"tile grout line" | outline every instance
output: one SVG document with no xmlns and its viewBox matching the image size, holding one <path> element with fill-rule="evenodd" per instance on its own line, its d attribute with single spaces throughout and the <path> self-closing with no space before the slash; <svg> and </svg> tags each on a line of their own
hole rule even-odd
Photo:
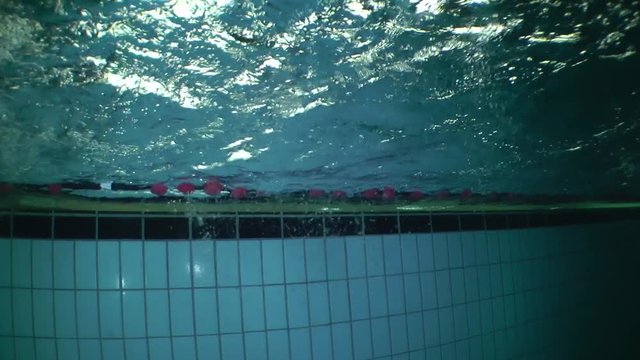
<svg viewBox="0 0 640 360">
<path fill-rule="evenodd" d="M 335 359 L 335 350 L 334 335 L 332 323 L 332 309 L 330 295 L 330 291 L 328 269 L 327 250 L 326 245 L 327 241 L 326 236 L 326 218 L 323 214 L 321 217 L 322 223 L 322 241 L 324 261 L 324 266 L 325 270 L 324 275 L 326 282 L 325 287 L 326 285 L 327 304 L 329 312 L 329 325 L 328 323 L 331 351 L 331 359 Z"/>
<path fill-rule="evenodd" d="M 502 302 L 502 314 L 504 322 L 504 328 L 501 329 L 505 334 L 506 337 L 507 316 L 506 309 L 506 297 L 504 289 L 504 273 L 502 267 L 503 264 L 500 243 L 500 237 L 497 236 L 500 232 L 496 231 L 494 235 L 496 236 L 497 248 L 498 258 L 498 263 L 497 267 L 500 272 L 499 283 Z M 509 217 L 504 215 L 507 229 L 509 228 Z"/>
<path fill-rule="evenodd" d="M 289 286 L 287 283 L 286 260 L 285 255 L 284 232 L 284 221 L 281 211 L 280 216 L 280 235 L 281 247 L 282 261 L 284 289 L 284 294 L 286 317 L 286 324 L 287 340 L 288 356 L 289 360 L 292 360 L 291 354 L 292 350 L 291 343 L 291 332 L 289 311 L 288 296 L 288 290 Z"/>
<path fill-rule="evenodd" d="M 266 286 L 264 278 L 264 268 L 263 241 L 259 240 L 258 241 L 260 252 L 260 266 L 261 286 L 260 284 L 262 297 L 263 315 L 264 331 L 264 335 L 266 354 L 266 359 L 270 360 L 270 353 L 268 337 L 268 328 L 266 302 L 266 294 L 265 290 Z"/>
<path fill-rule="evenodd" d="M 469 304 L 468 297 L 466 291 L 466 276 L 465 272 L 466 266 L 464 256 L 464 248 L 463 239 L 460 235 L 463 233 L 462 228 L 462 216 L 457 216 L 459 232 L 458 236 L 460 247 L 460 252 L 462 267 L 461 271 L 462 273 L 462 280 L 464 300 L 463 302 L 465 311 L 467 332 L 467 338 L 469 335 L 470 330 L 469 323 L 469 315 L 468 317 L 469 309 Z M 471 354 L 471 344 L 467 341 L 467 350 L 468 354 Z M 454 322 L 455 320 L 455 312 L 454 314 Z M 457 354 L 457 347 L 456 349 L 456 356 Z"/>
<path fill-rule="evenodd" d="M 371 306 L 370 295 L 368 267 L 368 262 L 365 239 L 367 235 L 366 234 L 366 229 L 365 218 L 364 213 L 360 213 L 361 225 L 361 235 L 357 238 L 362 240 L 362 244 L 364 255 L 364 265 L 365 277 L 364 275 L 365 282 L 366 294 L 368 313 L 369 331 L 370 343 L 370 348 L 372 357 L 375 357 L 375 352 L 373 332 L 373 326 Z M 385 283 L 385 298 L 386 296 L 386 279 L 384 279 Z M 383 260 L 384 258 L 384 249 L 383 251 Z"/>
<path fill-rule="evenodd" d="M 215 293 L 214 293 L 216 304 L 216 334 L 217 332 L 218 358 L 223 360 L 222 343 L 222 335 L 220 321 L 220 308 L 219 293 L 220 289 L 219 284 L 218 273 L 217 268 L 219 264 L 218 263 L 217 253 L 218 241 L 217 239 L 212 239 L 213 243 L 213 253 L 214 267 L 215 277 L 214 275 L 215 283 Z M 236 217 L 235 228 L 235 236 L 238 237 L 238 221 Z"/>
<path fill-rule="evenodd" d="M 242 340 L 242 358 L 246 360 L 246 340 L 244 318 L 244 307 L 242 283 L 241 259 L 240 250 L 240 241 L 238 240 L 235 245 L 236 249 L 237 263 L 236 269 L 238 274 L 238 286 L 237 286 L 239 294 L 240 312 L 240 325 Z"/>
<path fill-rule="evenodd" d="M 169 240 L 163 240 L 165 249 L 165 269 L 167 288 L 166 297 L 167 295 L 167 313 L 169 329 L 169 335 L 168 339 L 169 341 L 170 355 L 172 360 L 175 360 L 175 356 L 173 340 L 174 339 L 173 332 L 172 314 L 171 299 L 171 289 L 172 291 L 170 280 L 170 267 L 169 260 L 170 256 L 169 247 Z"/>
<path fill-rule="evenodd" d="M 196 314 L 195 297 L 194 274 L 193 247 L 193 233 L 192 229 L 193 221 L 193 217 L 189 216 L 187 222 L 188 230 L 189 262 L 190 284 L 191 304 L 192 310 L 192 314 L 193 344 L 194 345 L 195 359 L 199 360 L 199 348 L 198 335 L 196 323 Z"/>
<path fill-rule="evenodd" d="M 350 333 L 351 355 L 352 360 L 356 360 L 355 353 L 354 328 L 354 323 L 352 307 L 353 307 L 351 296 L 351 290 L 349 276 L 349 266 L 347 246 L 347 239 L 345 236 L 341 236 L 343 244 L 343 249 L 345 265 L 345 277 L 344 281 L 347 288 L 348 313 L 349 319 Z"/>
<path fill-rule="evenodd" d="M 349 275 L 349 269 L 347 266 L 347 294 L 349 301 L 349 335 L 351 342 L 351 359 L 356 359 L 355 348 L 355 341 L 353 337 L 353 309 L 352 311 L 353 304 L 351 301 L 351 281 L 353 280 Z M 366 251 L 364 239 L 366 235 L 366 227 L 365 222 L 364 213 L 360 212 L 360 233 L 362 234 L 357 237 L 362 239 L 362 247 L 364 248 L 365 260 L 367 255 Z M 349 262 L 347 242 L 348 241 L 345 237 L 345 258 L 348 266 Z M 366 259 L 365 261 L 365 277 L 366 275 L 367 267 Z"/>
<path fill-rule="evenodd" d="M 120 319 L 121 323 L 120 325 L 123 338 L 126 339 L 125 333 L 125 329 L 124 302 L 124 295 L 125 289 L 123 283 L 124 277 L 122 271 L 122 242 L 119 238 L 117 242 L 118 248 L 118 268 L 119 274 L 118 285 L 120 308 Z M 122 345 L 124 360 L 128 359 L 127 353 L 126 340 L 123 340 Z M 142 218 L 141 222 L 145 221 Z"/>
<path fill-rule="evenodd" d="M 309 328 L 308 335 L 309 339 L 310 353 L 310 359 L 314 360 L 313 347 L 313 338 L 311 326 L 311 307 L 309 293 L 308 269 L 307 254 L 307 238 L 303 238 L 299 241 L 302 241 L 303 249 L 304 274 L 305 292 L 307 307 L 307 313 Z"/>
<path fill-rule="evenodd" d="M 147 242 L 146 240 L 145 223 L 143 219 L 140 224 L 141 228 L 142 264 L 143 289 L 142 287 L 144 306 L 144 324 L 145 338 L 146 358 L 149 359 L 151 358 L 151 350 L 149 333 L 148 320 L 148 308 L 147 306 L 148 302 L 148 298 L 147 294 L 148 290 L 146 283 L 147 282 L 146 259 L 147 259 L 146 252 Z"/>
<path fill-rule="evenodd" d="M 393 356 L 393 345 L 391 331 L 391 317 L 389 301 L 389 292 L 388 285 L 389 275 L 387 269 L 387 255 L 386 248 L 385 244 L 389 242 L 389 240 L 385 238 L 385 235 L 377 235 L 380 239 L 382 247 L 383 271 L 383 279 L 384 293 L 386 312 L 386 319 L 387 333 L 389 334 L 388 338 L 389 352 L 390 352 L 389 356 Z M 365 262 L 368 264 L 367 256 L 365 251 Z M 371 316 L 371 302 L 370 305 L 370 318 Z M 370 291 L 368 289 L 369 296 L 371 296 Z M 373 341 L 373 334 L 372 336 L 372 343 Z M 366 240 L 366 234 L 365 237 Z M 368 278 L 368 272 L 367 275 Z"/>
<path fill-rule="evenodd" d="M 449 293 L 451 304 L 451 319 L 453 320 L 451 324 L 453 331 L 453 336 L 454 342 L 457 341 L 457 332 L 459 331 L 456 326 L 455 317 L 453 293 L 452 273 L 451 256 L 451 245 L 450 247 L 451 239 L 451 234 L 455 234 L 455 232 L 449 232 L 445 234 L 445 235 L 448 267 L 445 270 L 448 276 L 449 289 Z M 457 231 L 460 232 L 460 220 L 459 216 L 456 216 Z M 454 351 L 457 357 L 457 346 Z"/>
<path fill-rule="evenodd" d="M 419 286 L 420 296 L 420 308 L 419 312 L 420 316 L 419 317 L 421 325 L 423 347 L 426 347 L 426 330 L 424 322 L 424 316 L 425 308 L 424 301 L 425 303 L 424 296 L 424 291 L 422 283 L 422 278 L 421 274 L 422 274 L 420 267 L 422 262 L 418 245 L 418 236 L 417 233 L 414 237 L 416 256 L 418 264 L 417 263 L 418 269 L 417 277 Z M 431 234 L 428 235 L 431 236 Z"/>
<path fill-rule="evenodd" d="M 34 241 L 29 241 L 30 257 L 30 284 L 31 306 L 31 332 L 33 337 L 32 342 L 34 358 L 36 360 L 38 360 L 37 351 L 35 324 L 35 320 L 34 287 L 34 254 L 33 256 L 34 250 Z"/>
<path fill-rule="evenodd" d="M 400 215 L 398 211 L 396 218 L 398 233 L 399 240 L 400 244 L 400 257 L 402 273 L 400 278 L 402 286 L 402 292 L 404 307 L 404 311 L 405 325 L 407 350 L 410 351 L 409 336 L 409 320 L 407 312 L 408 308 L 408 304 L 406 291 L 405 272 L 406 274 L 404 260 L 405 252 L 403 244 L 404 244 L 403 239 L 401 235 L 401 228 Z"/>
<path fill-rule="evenodd" d="M 100 359 L 104 359 L 103 339 L 102 334 L 102 329 L 100 309 L 100 293 L 99 270 L 99 240 L 98 242 L 100 232 L 99 229 L 99 225 L 98 216 L 96 216 L 96 229 L 95 252 L 95 269 L 96 297 L 97 309 L 96 307 L 97 315 L 97 322 L 99 342 L 100 355 Z"/>
<path fill-rule="evenodd" d="M 13 250 L 15 241 L 13 237 L 14 233 L 13 224 L 13 212 L 12 210 L 9 217 L 10 219 L 9 234 L 11 239 L 10 244 L 10 276 L 11 296 L 10 303 L 11 309 L 12 331 L 12 335 L 13 351 L 14 359 L 17 359 L 16 325 L 15 312 L 15 304 L 14 297 L 15 293 L 14 286 L 14 252 Z"/>
<path fill-rule="evenodd" d="M 59 349 L 58 345 L 56 307 L 56 299 L 55 295 L 56 291 L 55 276 L 54 277 L 55 271 L 55 250 L 54 246 L 55 246 L 54 240 L 55 236 L 55 218 L 52 212 L 51 231 L 51 239 L 50 243 L 51 247 L 51 278 L 52 290 L 51 294 L 52 300 L 52 310 L 53 330 L 54 338 L 57 340 L 54 340 L 55 356 L 56 360 L 60 359 L 59 358 Z"/>
<path fill-rule="evenodd" d="M 495 334 L 497 329 L 495 321 L 494 308 L 494 301 L 493 290 L 491 287 L 491 265 L 487 264 L 487 269 L 489 273 L 489 281 L 490 281 L 489 285 L 490 299 L 484 299 L 491 302 L 489 303 L 491 310 L 491 321 L 493 332 L 493 340 L 492 338 L 493 346 L 494 356 L 496 356 L 497 347 L 496 338 Z M 484 226 L 484 230 L 483 232 L 484 236 L 484 240 L 487 245 L 487 255 L 490 259 L 489 248 L 489 240 L 488 233 L 489 229 L 487 227 L 487 217 L 483 215 Z"/>
<path fill-rule="evenodd" d="M 440 309 L 439 300 L 437 294 L 435 295 L 436 302 L 436 308 L 435 312 L 438 325 L 438 346 L 436 346 L 437 350 L 439 354 L 438 358 L 442 358 L 442 352 L 441 348 L 442 344 L 442 337 L 440 329 Z M 429 218 L 431 241 L 431 249 L 432 261 L 434 268 L 434 282 L 436 282 L 435 271 L 436 273 L 435 257 L 434 248 L 433 225 L 433 218 L 430 213 Z M 426 344 L 426 332 L 425 334 L 425 346 Z M 437 292 L 437 286 L 435 291 Z"/>
</svg>

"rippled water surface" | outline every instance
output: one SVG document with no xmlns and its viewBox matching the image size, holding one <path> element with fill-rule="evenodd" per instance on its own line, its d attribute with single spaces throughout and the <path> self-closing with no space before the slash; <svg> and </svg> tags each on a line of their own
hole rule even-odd
<svg viewBox="0 0 640 360">
<path fill-rule="evenodd" d="M 353 0 L 349 1 L 246 0 L 102 1 L 76 0 L 0 1 L 0 181 L 35 183 L 81 180 L 144 183 L 190 177 L 218 176 L 228 183 L 278 192 L 311 187 L 357 189 L 391 184 L 399 189 L 460 189 L 514 191 L 529 193 L 640 193 L 640 17 L 640 1 Z"/>
</svg>

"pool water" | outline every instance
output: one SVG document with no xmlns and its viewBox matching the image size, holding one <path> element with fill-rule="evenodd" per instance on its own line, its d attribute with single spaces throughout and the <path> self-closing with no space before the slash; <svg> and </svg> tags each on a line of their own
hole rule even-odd
<svg viewBox="0 0 640 360">
<path fill-rule="evenodd" d="M 389 185 L 399 190 L 460 191 L 604 195 L 613 193 L 640 194 L 640 78 L 638 53 L 640 14 L 635 1 L 527 2 L 477 0 L 337 1 L 117 1 L 0 1 L 0 182 L 35 184 L 76 181 L 142 184 L 217 177 L 230 186 L 244 186 L 275 194 L 310 188 L 341 189 L 350 192 Z"/>
</svg>

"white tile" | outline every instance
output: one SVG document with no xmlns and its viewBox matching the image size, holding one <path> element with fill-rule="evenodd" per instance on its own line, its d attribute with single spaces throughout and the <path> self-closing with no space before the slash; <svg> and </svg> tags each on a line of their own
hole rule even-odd
<svg viewBox="0 0 640 360">
<path fill-rule="evenodd" d="M 419 267 L 418 254 L 417 249 L 416 236 L 412 234 L 403 234 L 400 238 L 400 242 L 402 257 L 403 273 L 411 273 L 419 271 Z"/>
<path fill-rule="evenodd" d="M 345 240 L 343 237 L 327 237 L 325 243 L 327 255 L 327 266 L 328 278 L 331 280 L 347 279 L 346 267 Z"/>
<path fill-rule="evenodd" d="M 284 284 L 284 257 L 282 249 L 283 245 L 283 240 L 262 240 L 263 275 L 265 284 Z"/>
<path fill-rule="evenodd" d="M 168 291 L 166 290 L 147 290 L 146 299 L 146 313 L 148 336 L 151 337 L 165 337 L 170 335 L 169 306 Z"/>
<path fill-rule="evenodd" d="M 55 240 L 53 248 L 53 262 L 54 260 L 53 277 L 54 285 L 56 289 L 72 289 L 75 287 L 74 280 L 74 268 L 75 258 L 74 247 L 75 241 L 65 241 Z"/>
<path fill-rule="evenodd" d="M 96 291 L 81 291 L 76 293 L 77 320 L 78 330 L 78 334 L 81 338 L 90 337 L 99 338 L 98 318 L 99 314 L 98 301 L 98 295 Z"/>
<path fill-rule="evenodd" d="M 242 285 L 258 285 L 262 284 L 262 265 L 260 241 L 249 240 L 239 241 L 240 263 L 240 276 Z"/>
<path fill-rule="evenodd" d="M 385 262 L 383 254 L 384 250 L 383 244 L 381 236 L 370 236 L 366 238 L 365 245 L 366 256 L 367 266 L 367 274 L 369 277 L 376 276 L 381 276 L 385 274 Z"/>
<path fill-rule="evenodd" d="M 267 324 L 267 329 L 282 329 L 288 327 L 285 288 L 281 285 L 274 285 L 272 286 L 266 286 L 264 290 L 265 292 L 265 308 Z"/>
<path fill-rule="evenodd" d="M 211 287 L 216 285 L 216 276 L 214 250 L 214 240 L 198 240 L 192 242 L 192 270 L 194 287 Z"/>
<path fill-rule="evenodd" d="M 380 318 L 378 319 L 371 319 L 371 325 L 372 339 L 374 339 L 373 344 L 373 355 L 376 357 L 387 356 L 391 354 L 391 344 L 389 324 L 387 318 Z"/>
<path fill-rule="evenodd" d="M 119 243 L 115 241 L 98 241 L 98 285 L 100 289 L 119 289 L 120 285 L 119 252 Z"/>
<path fill-rule="evenodd" d="M 364 238 L 360 237 L 350 237 L 346 239 L 347 257 L 346 255 L 347 260 L 348 276 L 351 278 L 358 277 L 362 277 L 366 276 L 366 260 L 364 242 Z"/>
<path fill-rule="evenodd" d="M 344 323 L 340 324 L 332 324 L 333 344 L 333 352 L 335 360 L 344 359 L 351 359 L 353 355 L 352 343 L 351 326 L 349 323 Z"/>
<path fill-rule="evenodd" d="M 348 281 L 348 286 L 350 294 L 351 308 L 351 315 L 353 320 L 365 319 L 370 317 L 369 314 L 369 305 L 367 288 L 367 284 L 365 279 L 354 279 Z"/>
<path fill-rule="evenodd" d="M 121 304 L 120 293 L 116 291 L 99 291 L 99 303 L 101 334 L 103 338 L 109 338 L 122 337 Z"/>
<path fill-rule="evenodd" d="M 327 281 L 327 260 L 325 256 L 325 248 L 324 239 L 321 238 L 305 239 L 305 253 L 306 265 L 307 281 Z"/>
<path fill-rule="evenodd" d="M 36 355 L 36 359 L 55 359 L 57 355 L 56 354 L 56 344 L 54 339 L 35 339 Z"/>
<path fill-rule="evenodd" d="M 353 336 L 354 355 L 355 359 L 358 360 L 370 359 L 373 357 L 373 353 L 371 333 L 371 324 L 369 320 L 364 320 L 362 321 L 354 321 L 352 327 L 353 325 L 352 338 Z"/>
<path fill-rule="evenodd" d="M 269 359 L 290 359 L 289 345 L 288 336 L 288 331 L 284 330 L 277 330 L 275 331 L 269 331 L 267 337 L 269 352 Z"/>
<path fill-rule="evenodd" d="M 220 331 L 221 334 L 230 333 L 234 333 L 242 331 L 240 300 L 240 292 L 239 288 L 218 288 L 218 305 L 221 310 L 219 313 Z"/>
<path fill-rule="evenodd" d="M 128 289 L 140 289 L 144 288 L 143 270 L 142 241 L 127 241 L 121 243 L 120 251 L 122 275 L 122 287 Z"/>
<path fill-rule="evenodd" d="M 383 238 L 384 253 L 385 267 L 385 271 L 386 275 L 393 275 L 402 273 L 402 256 L 400 244 L 400 235 L 384 235 Z"/>
<path fill-rule="evenodd" d="M 33 308 L 34 324 L 35 336 L 40 337 L 54 337 L 55 333 L 54 325 L 54 302 L 53 291 L 49 290 L 33 290 Z"/>
<path fill-rule="evenodd" d="M 389 315 L 388 314 L 387 295 L 386 290 L 385 277 L 374 277 L 372 278 L 368 278 L 369 303 L 370 305 L 371 317 L 376 317 Z"/>
<path fill-rule="evenodd" d="M 307 327 L 302 329 L 290 329 L 290 339 L 291 359 L 311 359 L 311 347 L 309 330 Z"/>
<path fill-rule="evenodd" d="M 262 287 L 244 287 L 242 291 L 243 317 L 244 325 L 243 331 L 260 331 L 265 330 L 265 321 L 263 293 Z"/>
<path fill-rule="evenodd" d="M 267 340 L 265 332 L 253 332 L 251 333 L 245 333 L 245 344 L 246 360 L 267 360 Z"/>
<path fill-rule="evenodd" d="M 166 249 L 167 243 L 164 241 L 145 241 L 143 244 L 144 258 L 145 256 L 144 263 L 145 268 L 144 271 L 146 288 L 167 288 L 168 284 L 167 275 L 168 269 Z"/>
<path fill-rule="evenodd" d="M 400 314 L 405 312 L 405 297 L 403 279 L 402 275 L 394 275 L 386 277 L 386 281 L 387 292 L 386 296 L 388 300 L 389 314 L 392 315 Z"/>
<path fill-rule="evenodd" d="M 244 358 L 244 345 L 242 335 L 237 335 L 221 335 L 221 339 L 222 355 L 223 359 L 240 359 Z"/>
<path fill-rule="evenodd" d="M 307 285 L 309 302 L 310 322 L 310 326 L 329 324 L 331 319 L 330 320 L 329 297 L 327 283 L 323 282 L 321 283 L 311 283 Z"/>
<path fill-rule="evenodd" d="M 174 354 L 178 354 L 179 358 L 182 360 L 197 360 L 196 353 L 196 345 L 194 337 L 176 337 L 172 339 L 173 344 L 173 348 Z"/>
<path fill-rule="evenodd" d="M 287 303 L 288 309 L 289 327 L 298 327 L 309 326 L 309 322 L 307 288 L 303 283 L 299 285 L 287 285 L 286 289 L 287 293 Z"/>
<path fill-rule="evenodd" d="M 305 257 L 304 244 L 304 239 L 289 239 L 284 241 L 285 278 L 287 283 L 301 283 L 306 281 Z"/>
<path fill-rule="evenodd" d="M 404 353 L 409 351 L 407 328 L 407 319 L 405 315 L 397 315 L 389 318 L 390 333 L 391 341 L 391 349 L 393 354 Z"/>
<path fill-rule="evenodd" d="M 12 242 L 12 253 L 13 265 L 12 274 L 14 287 L 32 287 L 31 279 L 32 275 L 31 246 L 31 241 L 25 240 L 17 240 Z"/>
<path fill-rule="evenodd" d="M 324 359 L 329 360 L 333 359 L 332 343 L 331 336 L 331 330 L 330 326 L 320 326 L 316 327 L 311 328 L 312 335 L 311 333 L 312 344 L 311 344 L 313 355 L 313 359 Z"/>
<path fill-rule="evenodd" d="M 168 254 L 169 288 L 184 288 L 191 287 L 191 263 L 189 241 L 170 241 L 168 244 Z"/>
<path fill-rule="evenodd" d="M 146 337 L 145 322 L 146 322 L 145 315 L 144 290 L 129 290 L 122 293 L 123 310 L 123 319 L 124 337 Z"/>
<path fill-rule="evenodd" d="M 53 287 L 53 252 L 52 241 L 35 240 L 32 241 L 33 277 L 33 287 L 38 288 L 47 288 L 49 289 Z"/>
<path fill-rule="evenodd" d="M 210 289 L 195 289 L 194 292 L 195 318 L 196 322 L 196 334 L 218 334 L 218 316 L 217 314 L 218 308 L 216 296 L 216 289 Z"/>
</svg>

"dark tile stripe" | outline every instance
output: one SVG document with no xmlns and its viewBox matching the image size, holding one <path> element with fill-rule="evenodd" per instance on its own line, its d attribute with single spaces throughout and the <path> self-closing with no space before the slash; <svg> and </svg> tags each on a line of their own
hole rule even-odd
<svg viewBox="0 0 640 360">
<path fill-rule="evenodd" d="M 343 236 L 362 235 L 362 221 L 360 216 L 338 216 L 332 217 L 330 216 L 325 218 L 325 232 L 327 236 Z"/>
<path fill-rule="evenodd" d="M 426 233 L 431 232 L 431 219 L 429 215 L 400 215 L 400 233 Z"/>
<path fill-rule="evenodd" d="M 14 215 L 13 232 L 13 238 L 51 238 L 51 216 L 45 216 L 39 215 L 35 216 L 23 215 Z"/>
<path fill-rule="evenodd" d="M 529 214 L 527 227 L 544 227 L 548 225 L 547 222 L 547 215 L 543 213 L 537 213 L 533 214 Z"/>
<path fill-rule="evenodd" d="M 398 234 L 398 223 L 397 216 L 393 215 L 394 216 L 365 216 L 364 222 L 366 223 L 364 227 L 366 235 L 381 234 Z"/>
<path fill-rule="evenodd" d="M 282 234 L 281 223 L 281 219 L 278 217 L 241 217 L 239 220 L 239 238 L 281 238 Z"/>
<path fill-rule="evenodd" d="M 54 238 L 59 239 L 94 239 L 95 237 L 96 224 L 95 217 L 74 217 L 60 216 L 54 218 Z"/>
<path fill-rule="evenodd" d="M 324 236 L 322 217 L 285 217 L 283 220 L 283 233 L 285 238 L 292 237 L 320 237 Z"/>
<path fill-rule="evenodd" d="M 461 230 L 466 231 L 477 231 L 484 230 L 485 228 L 484 216 L 481 214 L 471 214 L 467 215 L 460 215 L 460 224 Z"/>
<path fill-rule="evenodd" d="M 192 219 L 192 235 L 194 239 L 236 239 L 236 217 L 197 217 Z"/>
<path fill-rule="evenodd" d="M 11 227 L 10 229 L 11 224 L 11 220 L 10 215 L 6 214 L 8 215 L 0 215 L 0 237 L 5 237 L 7 238 L 11 236 Z"/>
<path fill-rule="evenodd" d="M 503 214 L 488 214 L 485 216 L 486 230 L 499 230 L 508 228 L 508 220 L 507 215 Z"/>
<path fill-rule="evenodd" d="M 232 215 L 208 215 L 193 218 L 189 229 L 189 217 L 175 216 L 146 216 L 123 214 L 98 217 L 98 239 L 142 239 L 142 227 L 144 222 L 145 239 L 195 239 L 280 238 L 364 235 L 379 234 L 414 233 L 516 229 L 536 227 L 576 225 L 610 221 L 618 221 L 640 219 L 640 212 L 636 209 L 602 210 L 554 211 L 535 213 L 483 213 L 420 215 L 409 214 L 391 215 L 371 215 L 348 214 L 316 216 L 289 214 L 283 217 L 262 215 L 237 217 Z M 44 212 L 13 214 L 7 214 L 0 214 L 0 237 L 33 238 L 51 238 L 52 216 Z M 96 231 L 96 213 L 79 213 L 53 216 L 54 239 L 94 239 Z"/>
<path fill-rule="evenodd" d="M 528 218 L 527 214 L 510 214 L 507 216 L 509 228 L 512 229 L 517 229 L 526 228 L 528 225 Z"/>
<path fill-rule="evenodd" d="M 158 217 L 156 218 L 150 217 L 145 219 L 144 230 L 145 228 L 145 239 L 189 239 L 189 235 L 188 218 L 184 217 Z"/>
<path fill-rule="evenodd" d="M 460 229 L 458 215 L 432 215 L 432 226 L 433 232 L 446 232 L 459 231 Z"/>
<path fill-rule="evenodd" d="M 123 239 L 138 240 L 142 238 L 141 217 L 100 217 L 98 220 L 98 239 Z"/>
</svg>

